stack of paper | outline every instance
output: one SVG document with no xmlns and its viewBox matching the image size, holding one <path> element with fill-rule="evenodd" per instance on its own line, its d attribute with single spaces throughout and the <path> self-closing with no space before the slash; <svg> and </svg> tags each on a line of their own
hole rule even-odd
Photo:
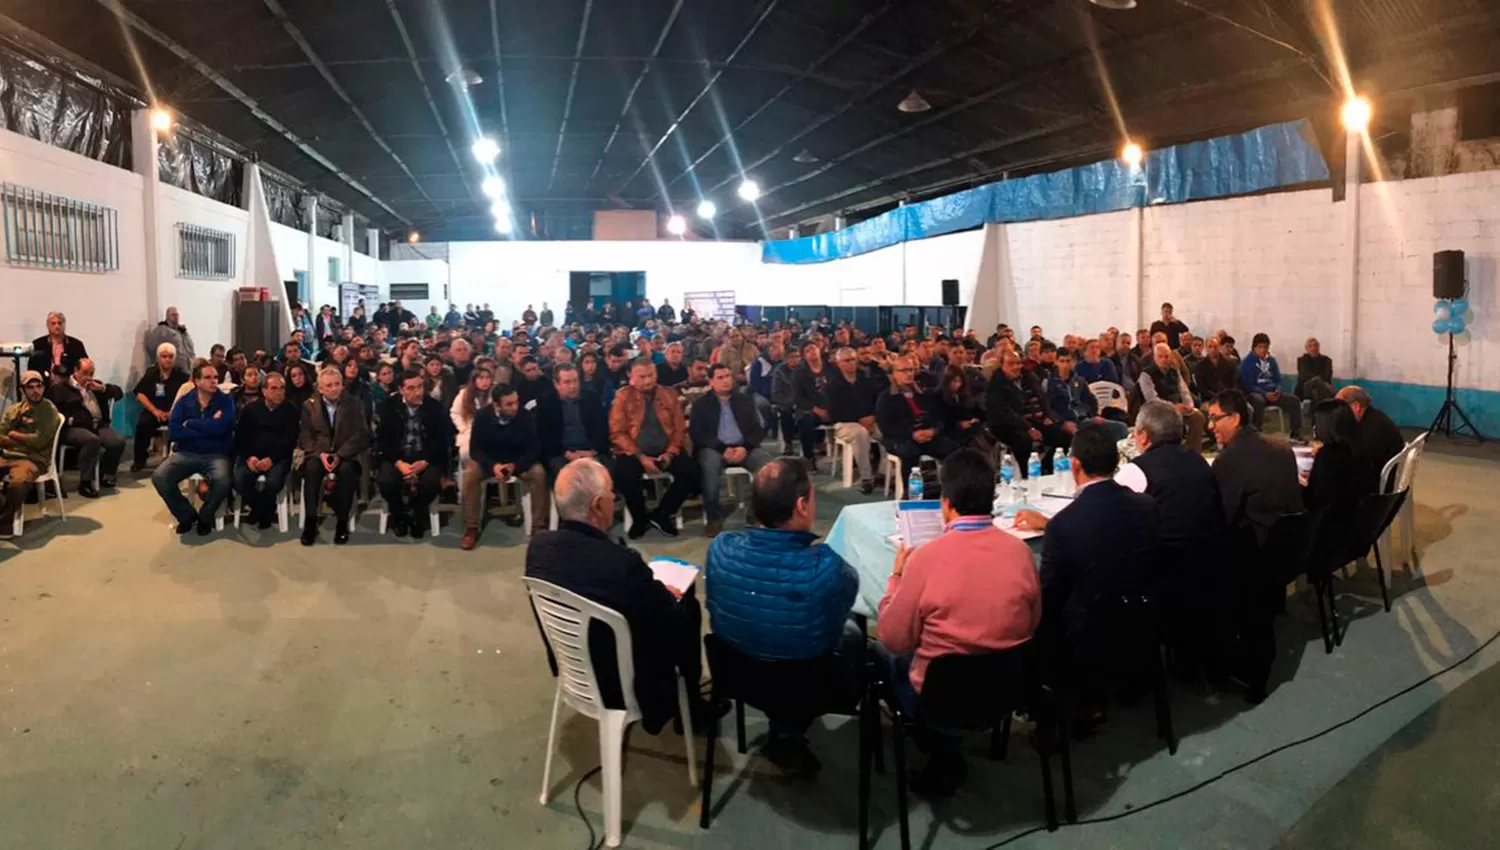
<svg viewBox="0 0 1500 850">
<path fill-rule="evenodd" d="M 688 562 L 671 558 L 662 557 L 651 560 L 648 564 L 655 578 L 678 595 L 685 593 L 694 583 L 700 572 L 698 567 Z"/>
</svg>

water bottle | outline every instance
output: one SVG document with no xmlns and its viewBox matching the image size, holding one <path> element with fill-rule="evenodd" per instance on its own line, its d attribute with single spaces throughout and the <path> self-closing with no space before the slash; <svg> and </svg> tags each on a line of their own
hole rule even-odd
<svg viewBox="0 0 1500 850">
<path fill-rule="evenodd" d="M 1002 450 L 1002 454 L 997 471 L 996 502 L 999 509 L 1002 510 L 1012 504 L 1015 469 L 1013 458 L 1008 450 Z"/>
<path fill-rule="evenodd" d="M 325 494 L 331 494 L 335 488 L 337 477 L 336 472 L 331 471 L 325 476 L 324 489 Z"/>
<path fill-rule="evenodd" d="M 1042 485 L 1041 476 L 1042 468 L 1039 453 L 1033 450 L 1029 458 L 1027 468 L 1028 490 L 1029 497 L 1040 498 Z"/>
<path fill-rule="evenodd" d="M 262 492 L 265 490 L 267 483 L 267 477 L 264 473 L 257 476 L 255 483 L 255 488 L 257 492 Z"/>
<path fill-rule="evenodd" d="M 1060 493 L 1065 494 L 1071 494 L 1075 485 L 1070 470 L 1070 459 L 1063 449 L 1059 448 L 1054 451 L 1053 465 L 1060 484 Z"/>
<path fill-rule="evenodd" d="M 918 465 L 913 465 L 908 478 L 907 487 L 907 500 L 921 500 L 923 496 L 924 483 L 922 474 Z"/>
</svg>

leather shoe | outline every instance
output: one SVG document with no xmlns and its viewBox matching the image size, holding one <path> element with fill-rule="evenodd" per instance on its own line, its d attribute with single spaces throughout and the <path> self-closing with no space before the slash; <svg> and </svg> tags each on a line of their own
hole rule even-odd
<svg viewBox="0 0 1500 850">
<path fill-rule="evenodd" d="M 419 540 L 423 539 L 428 530 L 425 517 L 419 517 L 412 520 L 409 525 L 409 531 L 410 535 L 413 540 Z"/>
<path fill-rule="evenodd" d="M 99 498 L 100 494 L 92 483 L 86 482 L 79 485 L 77 492 L 81 496 L 92 499 Z"/>
<path fill-rule="evenodd" d="M 648 522 L 640 520 L 636 520 L 627 531 L 627 535 L 630 540 L 637 540 L 643 537 L 648 531 L 650 526 Z"/>
<path fill-rule="evenodd" d="M 117 479 L 113 476 L 102 476 L 100 482 L 101 488 L 114 489 L 117 485 Z"/>
<path fill-rule="evenodd" d="M 262 531 L 268 530 L 275 522 L 271 516 L 267 515 L 262 515 L 256 519 L 255 522 L 257 528 Z"/>
<path fill-rule="evenodd" d="M 408 532 L 407 522 L 405 517 L 399 516 L 391 518 L 390 527 L 391 532 L 396 538 L 401 538 L 406 536 Z"/>
<path fill-rule="evenodd" d="M 196 526 L 196 519 L 188 519 L 190 520 L 179 521 L 176 525 L 175 530 L 178 535 L 185 535 Z"/>
<path fill-rule="evenodd" d="M 648 515 L 648 521 L 650 525 L 656 528 L 669 537 L 677 537 L 679 534 L 679 529 L 674 518 L 664 516 L 657 512 L 654 512 Z"/>
<path fill-rule="evenodd" d="M 318 530 L 316 525 L 309 524 L 304 527 L 300 539 L 303 546 L 311 546 L 316 542 L 318 535 Z"/>
<path fill-rule="evenodd" d="M 479 528 L 466 528 L 463 536 L 460 542 L 460 548 L 464 551 L 471 551 L 476 547 L 479 539 Z"/>
<path fill-rule="evenodd" d="M 347 523 L 342 521 L 337 524 L 334 539 L 335 545 L 344 545 L 350 540 L 350 529 Z"/>
<path fill-rule="evenodd" d="M 196 522 L 196 531 L 199 536 L 208 536 L 214 529 L 214 523 L 210 522 L 204 522 L 200 520 Z"/>
</svg>

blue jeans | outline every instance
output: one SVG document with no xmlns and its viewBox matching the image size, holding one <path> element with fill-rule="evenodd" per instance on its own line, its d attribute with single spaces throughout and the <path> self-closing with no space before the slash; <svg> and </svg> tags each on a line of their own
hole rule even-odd
<svg viewBox="0 0 1500 850">
<path fill-rule="evenodd" d="M 897 655 L 878 641 L 873 645 L 878 664 L 901 710 L 911 719 L 919 721 L 919 693 L 910 681 L 910 670 L 913 660 L 912 655 Z M 959 755 L 962 737 L 927 727 L 930 737 L 930 744 L 933 755 Z"/>
<path fill-rule="evenodd" d="M 709 522 L 721 521 L 723 517 L 720 496 L 723 484 L 723 470 L 731 464 L 726 464 L 722 452 L 712 449 L 700 449 L 697 454 L 697 459 L 702 471 L 702 499 L 706 517 Z M 757 447 L 747 453 L 745 460 L 738 465 L 750 471 L 753 475 L 772 459 L 771 454 L 763 448 Z"/>
<path fill-rule="evenodd" d="M 229 495 L 231 482 L 229 460 L 226 456 L 177 452 L 163 461 L 152 475 L 152 483 L 174 518 L 180 523 L 196 520 L 211 525 Z M 208 494 L 201 508 L 195 512 L 190 502 L 181 492 L 179 484 L 194 474 L 202 475 L 209 485 Z"/>
</svg>

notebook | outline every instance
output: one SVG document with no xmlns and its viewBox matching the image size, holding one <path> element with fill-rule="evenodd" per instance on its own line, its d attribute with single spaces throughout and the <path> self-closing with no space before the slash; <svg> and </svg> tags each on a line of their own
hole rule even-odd
<svg viewBox="0 0 1500 850">
<path fill-rule="evenodd" d="M 685 593 L 694 583 L 701 570 L 696 566 L 688 562 L 677 559 L 663 557 L 653 559 L 647 563 L 655 578 L 679 595 Z"/>
</svg>

